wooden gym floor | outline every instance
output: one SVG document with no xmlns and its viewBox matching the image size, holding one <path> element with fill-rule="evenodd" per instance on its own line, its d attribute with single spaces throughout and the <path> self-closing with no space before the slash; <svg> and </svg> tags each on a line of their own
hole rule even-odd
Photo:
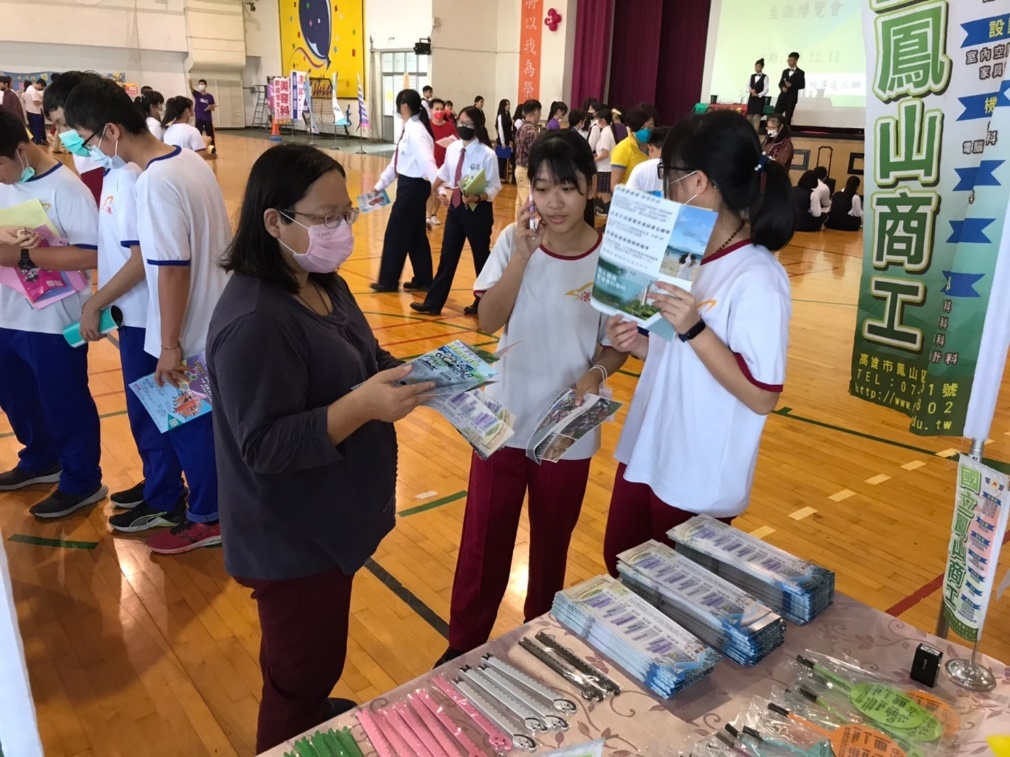
<svg viewBox="0 0 1010 757">
<path fill-rule="evenodd" d="M 0 495 L 0 526 L 7 550 L 40 728 L 47 755 L 251 755 L 260 689 L 257 616 L 248 592 L 226 577 L 219 548 L 174 557 L 153 557 L 139 538 L 111 537 L 106 525 L 109 503 L 56 523 L 37 523 L 26 510 L 46 489 Z M 847 387 L 862 250 L 860 234 L 801 234 L 778 256 L 791 277 L 794 306 L 786 390 L 764 433 L 751 507 L 736 525 L 805 558 L 816 560 L 837 572 L 839 590 L 918 627 L 935 627 L 952 510 L 956 463 L 944 457 L 963 447 L 960 439 L 915 437 L 902 416 L 848 396 Z M 451 584 L 463 513 L 469 458 L 467 445 L 441 417 L 424 408 L 398 425 L 401 450 L 397 527 L 356 579 L 346 671 L 334 695 L 365 701 L 428 670 L 444 649 Z M 471 301 L 472 261 L 465 255 L 451 300 L 439 319 L 418 316 L 409 309 L 411 294 L 373 294 L 368 287 L 377 271 L 387 210 L 363 216 L 356 226 L 357 250 L 342 270 L 381 343 L 398 357 L 415 356 L 455 338 L 479 345 L 495 344 L 461 309 Z M 102 415 L 104 481 L 113 491 L 134 484 L 142 474 L 125 415 L 123 387 L 116 348 L 108 340 L 91 347 L 91 387 Z M 604 448 L 593 462 L 589 489 L 569 557 L 569 585 L 603 572 L 601 545 L 615 466 L 612 456 L 625 410 L 605 429 Z M 222 156 L 213 164 L 234 217 L 250 167 L 269 141 L 221 134 Z M 520 624 L 526 573 L 526 533 L 524 525 L 496 634 Z M 994 599 L 982 650 L 1010 661 L 1010 609 Z M 353 195 L 373 185 L 386 161 L 377 157 L 340 152 Z M 1003 401 L 991 434 L 988 457 L 1010 462 L 1010 415 Z M 641 365 L 633 359 L 613 382 L 617 399 L 630 400 Z M 18 445 L 0 414 L 0 464 L 14 464 Z M 515 190 L 507 187 L 496 204 L 496 232 L 509 223 Z M 431 233 L 432 249 L 439 250 L 441 230 Z"/>
</svg>

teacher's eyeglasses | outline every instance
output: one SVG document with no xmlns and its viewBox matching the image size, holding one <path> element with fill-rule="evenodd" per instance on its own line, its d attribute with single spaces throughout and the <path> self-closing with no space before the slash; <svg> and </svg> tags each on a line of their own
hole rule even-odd
<svg viewBox="0 0 1010 757">
<path fill-rule="evenodd" d="M 324 216 L 323 215 L 315 214 L 292 210 L 280 211 L 289 216 L 301 216 L 312 220 L 317 223 L 322 223 L 326 228 L 333 229 L 337 228 L 342 222 L 351 227 L 358 219 L 361 211 L 358 208 L 353 207 L 344 214 L 336 213 L 331 213 Z"/>
</svg>

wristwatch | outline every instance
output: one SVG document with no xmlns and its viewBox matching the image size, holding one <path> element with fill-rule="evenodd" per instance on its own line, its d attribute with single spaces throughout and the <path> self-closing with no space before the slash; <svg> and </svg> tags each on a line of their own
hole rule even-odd
<svg viewBox="0 0 1010 757">
<path fill-rule="evenodd" d="M 678 333 L 678 337 L 680 341 L 685 342 L 691 341 L 693 339 L 705 330 L 707 326 L 703 319 L 699 319 L 698 323 L 697 323 L 686 332 L 682 334 Z"/>
<path fill-rule="evenodd" d="M 24 270 L 30 270 L 37 267 L 30 257 L 30 251 L 26 249 L 22 249 L 20 252 L 20 258 L 18 264 L 19 269 Z"/>
</svg>

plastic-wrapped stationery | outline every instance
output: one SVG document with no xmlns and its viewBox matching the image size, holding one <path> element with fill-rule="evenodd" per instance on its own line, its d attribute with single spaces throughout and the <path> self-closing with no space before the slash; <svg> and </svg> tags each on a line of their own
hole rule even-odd
<svg viewBox="0 0 1010 757">
<path fill-rule="evenodd" d="M 668 532 L 668 536 L 678 544 L 677 551 L 760 599 L 789 620 L 798 624 L 806 624 L 826 609 L 833 602 L 835 575 L 832 571 L 803 560 L 706 515 L 698 515 Z"/>
<path fill-rule="evenodd" d="M 659 695 L 668 698 L 708 675 L 721 658 L 717 652 L 700 641 L 622 584 L 608 576 L 598 576 L 555 595 L 552 613 L 563 625 L 622 667 L 629 673 Z"/>
<path fill-rule="evenodd" d="M 625 584 L 700 639 L 740 664 L 751 665 L 760 661 L 784 641 L 785 623 L 781 617 L 760 601 L 663 544 L 651 540 L 639 546 L 618 555 L 618 569 Z"/>
</svg>

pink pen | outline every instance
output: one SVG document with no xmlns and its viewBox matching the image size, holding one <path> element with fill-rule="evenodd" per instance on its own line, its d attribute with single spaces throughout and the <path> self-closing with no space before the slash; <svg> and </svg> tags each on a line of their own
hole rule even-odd
<svg viewBox="0 0 1010 757">
<path fill-rule="evenodd" d="M 382 731 L 375 717 L 371 711 L 363 708 L 356 711 L 356 716 L 358 720 L 379 757 L 397 757 Z"/>
<path fill-rule="evenodd" d="M 441 675 L 432 679 L 436 686 L 444 693 L 488 736 L 491 746 L 500 751 L 510 751 L 513 747 L 512 738 L 493 724 L 472 704 Z"/>
<path fill-rule="evenodd" d="M 408 705 L 404 702 L 397 702 L 392 708 L 397 715 L 403 719 L 411 730 L 421 741 L 429 752 L 436 757 L 455 757 L 459 753 L 454 750 L 450 752 L 445 749 L 437 736 L 437 732 L 432 732 Z M 440 726 L 437 731 L 442 731 Z"/>
<path fill-rule="evenodd" d="M 403 719 L 389 707 L 379 711 L 378 716 L 381 722 L 385 724 L 390 741 L 397 755 L 416 755 L 416 757 L 433 757 L 423 745 L 421 741 L 412 733 Z"/>
<path fill-rule="evenodd" d="M 408 701 L 418 711 L 425 710 L 447 729 L 466 752 L 468 757 L 484 757 L 485 752 L 476 745 L 463 730 L 431 696 L 427 690 L 419 689 L 413 694 L 408 696 Z"/>
</svg>

